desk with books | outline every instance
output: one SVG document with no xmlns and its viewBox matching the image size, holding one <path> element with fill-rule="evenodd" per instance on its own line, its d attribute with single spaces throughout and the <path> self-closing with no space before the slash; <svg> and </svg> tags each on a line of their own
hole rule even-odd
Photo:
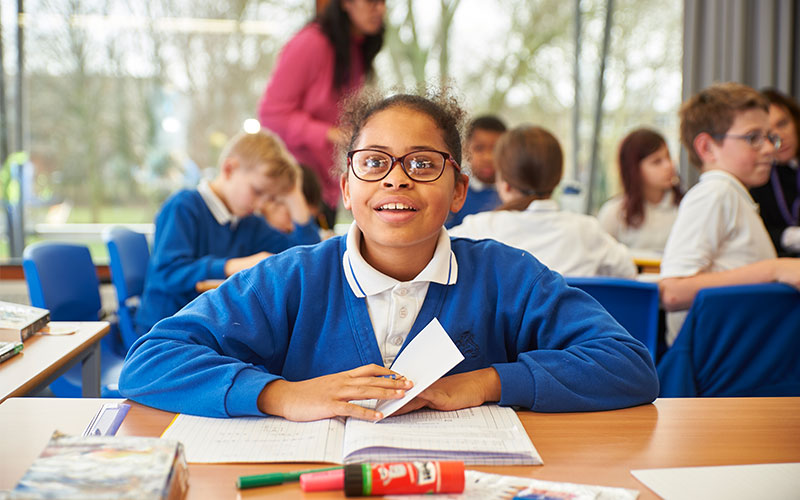
<svg viewBox="0 0 800 500">
<path fill-rule="evenodd" d="M 60 330 L 77 329 L 75 333 L 64 335 L 34 335 L 23 342 L 24 347 L 20 354 L 16 355 L 0 364 L 0 403 L 8 398 L 26 395 L 45 387 L 77 363 L 82 363 L 82 384 L 84 397 L 100 397 L 100 339 L 110 331 L 109 322 L 51 322 L 52 326 Z"/>
<path fill-rule="evenodd" d="M 631 469 L 672 467 L 794 462 L 800 461 L 800 398 L 700 398 L 696 399 L 659 399 L 655 404 L 608 412 L 549 414 L 521 411 L 518 415 L 545 463 L 540 466 L 467 467 L 487 472 L 551 480 L 630 488 L 641 491 L 640 499 L 658 498 L 630 474 Z M 0 404 L 0 427 L 15 430 L 0 437 L 0 489 L 11 489 L 45 446 L 54 429 L 79 435 L 103 403 L 111 400 L 77 399 L 15 398 Z M 187 498 L 236 498 L 235 481 L 239 476 L 318 467 L 318 465 L 283 464 L 190 464 L 190 486 Z M 172 420 L 174 414 L 134 404 L 116 435 L 159 436 Z M 239 491 L 242 499 L 267 498 L 344 498 L 341 492 L 303 494 L 296 483 Z"/>
</svg>

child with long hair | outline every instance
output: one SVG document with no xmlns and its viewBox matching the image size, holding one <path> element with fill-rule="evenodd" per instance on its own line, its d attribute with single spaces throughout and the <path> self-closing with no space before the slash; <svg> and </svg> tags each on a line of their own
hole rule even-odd
<svg viewBox="0 0 800 500">
<path fill-rule="evenodd" d="M 601 208 L 598 214 L 598 219 L 603 228 L 616 239 L 634 251 L 641 251 L 662 253 L 672 226 L 675 220 L 682 195 L 677 174 L 664 138 L 661 134 L 646 128 L 641 128 L 633 131 L 624 138 L 619 147 L 618 164 L 623 193 L 607 201 Z"/>
</svg>

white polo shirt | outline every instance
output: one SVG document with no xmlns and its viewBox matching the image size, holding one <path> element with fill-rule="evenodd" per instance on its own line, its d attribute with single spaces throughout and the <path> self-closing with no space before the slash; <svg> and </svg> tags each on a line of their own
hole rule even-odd
<svg viewBox="0 0 800 500">
<path fill-rule="evenodd" d="M 657 252 L 662 253 L 672 226 L 676 220 L 678 207 L 674 204 L 675 195 L 670 189 L 665 194 L 660 202 L 656 204 L 645 201 L 642 224 L 638 227 L 631 227 L 626 224 L 623 214 L 624 196 L 616 196 L 604 203 L 599 212 L 597 217 L 603 229 L 616 239 L 634 251 Z"/>
<path fill-rule="evenodd" d="M 511 246 L 528 251 L 546 266 L 566 276 L 610 276 L 635 278 L 637 271 L 633 258 L 627 248 L 604 231 L 594 217 L 559 210 L 557 203 L 551 199 L 535 200 L 523 211 L 504 210 L 478 213 L 465 217 L 462 224 L 449 230 L 451 235 L 476 239 L 491 238 Z"/>
<path fill-rule="evenodd" d="M 446 230 L 442 228 L 433 257 L 426 267 L 410 282 L 401 282 L 378 271 L 365 261 L 360 252 L 362 233 L 354 221 L 347 232 L 346 250 L 343 256 L 343 268 L 347 281 L 356 297 L 365 298 L 376 338 L 385 366 L 391 366 L 412 327 L 423 304 L 431 282 L 447 285 L 455 284 L 457 280 L 458 268 L 455 256 L 451 249 L 449 236 Z"/>
<path fill-rule="evenodd" d="M 704 272 L 717 272 L 733 269 L 764 260 L 776 258 L 776 252 L 758 211 L 758 207 L 745 186 L 733 174 L 720 170 L 713 170 L 702 173 L 697 184 L 690 189 L 680 203 L 677 217 L 667 242 L 661 264 L 661 277 L 688 277 Z M 667 343 L 671 346 L 685 319 L 687 311 L 667 313 Z"/>
</svg>

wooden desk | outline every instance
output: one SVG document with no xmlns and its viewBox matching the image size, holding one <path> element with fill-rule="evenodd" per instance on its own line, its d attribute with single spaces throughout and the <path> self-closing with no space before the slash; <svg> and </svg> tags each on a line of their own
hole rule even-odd
<svg viewBox="0 0 800 500">
<path fill-rule="evenodd" d="M 82 363 L 82 393 L 84 397 L 100 397 L 100 349 L 99 340 L 111 330 L 108 322 L 52 322 L 55 327 L 77 327 L 77 332 L 67 335 L 35 335 L 25 340 L 22 352 L 0 364 L 0 402 L 11 397 L 23 396 L 45 387 L 77 363 Z"/>
<path fill-rule="evenodd" d="M 202 293 L 206 291 L 214 289 L 220 286 L 224 280 L 220 279 L 212 279 L 206 280 L 199 281 L 195 284 L 195 288 L 198 293 Z"/>
<path fill-rule="evenodd" d="M 658 498 L 630 474 L 630 469 L 685 466 L 698 466 L 793 462 L 800 461 L 800 398 L 714 398 L 708 399 L 662 399 L 651 405 L 606 412 L 562 414 L 519 413 L 520 417 L 544 461 L 544 466 L 473 467 L 481 471 L 551 480 L 632 488 L 641 491 L 640 500 Z M 74 399 L 18 398 L 9 400 L 0 405 L 0 428 L 15 430 L 0 436 L 0 489 L 13 487 L 36 456 L 41 452 L 53 430 L 80 434 L 102 403 L 110 400 Z M 310 467 L 297 464 L 232 464 L 226 465 L 190 464 L 190 499 L 214 499 L 240 498 L 317 499 L 345 498 L 341 492 L 303 494 L 296 483 L 237 492 L 234 482 L 239 476 L 269 472 L 295 470 Z M 117 435 L 159 436 L 173 418 L 173 414 L 132 403 L 132 407 Z"/>
<path fill-rule="evenodd" d="M 661 259 L 657 257 L 634 257 L 634 262 L 638 269 L 640 273 L 653 273 L 658 274 L 660 271 Z"/>
</svg>

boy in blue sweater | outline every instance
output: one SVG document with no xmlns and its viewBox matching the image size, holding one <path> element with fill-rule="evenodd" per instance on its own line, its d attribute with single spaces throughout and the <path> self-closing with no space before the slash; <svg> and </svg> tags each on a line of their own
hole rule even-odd
<svg viewBox="0 0 800 500">
<path fill-rule="evenodd" d="M 492 115 L 483 115 L 472 120 L 467 127 L 466 138 L 466 150 L 472 175 L 469 180 L 467 196 L 462 208 L 456 212 L 450 214 L 445 224 L 447 229 L 460 225 L 465 217 L 472 214 L 494 210 L 502 204 L 498 195 L 495 184 L 495 177 L 496 167 L 494 157 L 494 148 L 500 137 L 507 129 L 503 121 Z"/>
<path fill-rule="evenodd" d="M 291 246 L 319 242 L 318 228 L 313 221 L 299 184 L 299 167 L 278 138 L 266 130 L 253 134 L 242 133 L 231 139 L 221 157 L 219 173 L 213 181 L 201 183 L 196 190 L 182 190 L 168 199 L 157 216 L 153 251 L 149 264 L 140 306 L 135 317 L 136 331 L 141 335 L 150 330 L 156 322 L 175 313 L 198 296 L 195 285 L 198 281 L 225 278 Z M 285 234 L 270 227 L 262 217 L 252 214 L 260 205 L 270 199 L 278 199 L 286 205 L 295 224 L 294 232 Z"/>
<path fill-rule="evenodd" d="M 648 351 L 586 294 L 565 284 L 564 279 L 527 253 L 490 240 L 451 239 L 442 225 L 449 212 L 459 210 L 466 195 L 468 178 L 460 172 L 460 107 L 448 96 L 429 98 L 401 94 L 386 98 L 365 93 L 347 104 L 342 126 L 351 133 L 340 183 L 345 207 L 352 211 L 355 221 L 346 236 L 332 238 L 318 245 L 290 249 L 230 278 L 216 290 L 207 293 L 139 339 L 129 353 L 119 382 L 122 394 L 141 403 L 171 411 L 218 417 L 272 414 L 301 422 L 342 415 L 375 421 L 383 415 L 351 400 L 401 398 L 414 383 L 386 369 L 403 349 L 432 319 L 437 318 L 466 359 L 404 407 L 403 412 L 425 407 L 450 411 L 492 402 L 543 411 L 587 411 L 624 407 L 651 402 L 658 394 L 658 380 Z"/>
</svg>

